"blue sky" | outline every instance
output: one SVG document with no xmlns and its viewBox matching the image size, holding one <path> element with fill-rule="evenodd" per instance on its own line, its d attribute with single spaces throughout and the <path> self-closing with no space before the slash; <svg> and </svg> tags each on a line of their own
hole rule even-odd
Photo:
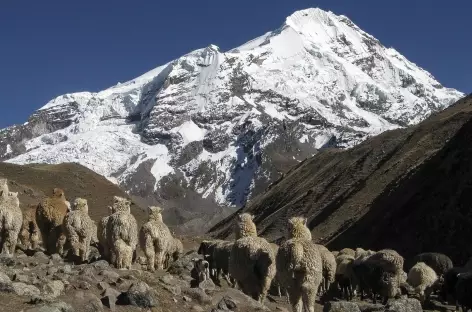
<svg viewBox="0 0 472 312">
<path fill-rule="evenodd" d="M 347 16 L 361 28 L 374 36 L 387 46 L 393 46 L 410 60 L 429 71 L 444 85 L 468 93 L 472 92 L 470 74 L 472 70 L 470 12 L 472 8 L 472 1 L 404 0 L 387 1 L 371 0 L 326 0 L 322 1 L 294 0 L 240 0 L 236 1 L 214 0 L 175 0 L 171 1 L 149 0 L 93 0 L 68 1 L 60 0 L 1 0 L 0 6 L 0 127 L 26 121 L 30 114 L 56 96 L 77 91 L 97 91 L 133 78 L 149 70 L 195 49 L 214 43 L 224 50 L 230 49 L 280 26 L 288 15 L 299 9 L 317 7 Z"/>
</svg>

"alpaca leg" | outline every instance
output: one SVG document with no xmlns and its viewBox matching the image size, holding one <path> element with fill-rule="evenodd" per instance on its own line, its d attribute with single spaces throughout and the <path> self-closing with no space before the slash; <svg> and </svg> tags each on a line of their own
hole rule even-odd
<svg viewBox="0 0 472 312">
<path fill-rule="evenodd" d="M 122 269 L 123 267 L 123 251 L 120 249 L 119 249 L 115 251 L 116 257 L 116 268 L 118 269 Z"/>
<path fill-rule="evenodd" d="M 121 269 L 122 268 L 123 260 L 123 241 L 119 239 L 120 240 L 115 241 L 114 245 L 113 246 L 113 250 L 114 264 L 117 269 Z"/>
<path fill-rule="evenodd" d="M 11 238 L 10 253 L 13 255 L 15 253 L 18 240 L 19 230 L 20 229 L 15 229 L 11 234 Z"/>
<path fill-rule="evenodd" d="M 131 269 L 132 262 L 133 258 L 133 251 L 131 246 L 126 246 L 126 252 L 124 256 L 124 268 L 129 269 L 127 270 Z"/>
<path fill-rule="evenodd" d="M 302 295 L 302 299 L 304 310 L 308 312 L 314 312 L 317 288 L 310 287 L 312 286 L 310 285 L 305 286 L 307 287 L 303 287 Z"/>
<path fill-rule="evenodd" d="M 116 266 L 117 257 L 116 252 L 113 248 L 109 253 L 110 257 L 110 264 Z"/>
<path fill-rule="evenodd" d="M 6 232 L 5 230 L 4 241 L 4 253 L 9 255 L 13 255 L 15 250 L 16 244 L 15 233 L 11 233 L 13 232 L 11 230 L 7 230 Z"/>
<path fill-rule="evenodd" d="M 57 239 L 57 242 L 55 242 L 54 251 L 61 255 L 64 255 L 64 247 L 66 243 L 67 239 L 61 227 L 57 227 L 59 228 L 56 228 L 54 237 L 58 238 Z"/>
<path fill-rule="evenodd" d="M 302 302 L 301 289 L 299 288 L 294 289 L 293 287 L 286 287 L 286 292 L 289 303 L 292 307 L 292 311 L 295 312 L 302 312 L 303 306 Z"/>
<path fill-rule="evenodd" d="M 79 240 L 79 253 L 80 261 L 83 263 L 85 263 L 87 259 L 87 241 L 85 237 L 80 237 Z"/>
<path fill-rule="evenodd" d="M 88 260 L 90 254 L 90 250 L 91 238 L 90 236 L 85 239 L 84 254 L 84 258 L 83 260 L 84 262 L 88 261 Z"/>
<path fill-rule="evenodd" d="M 24 247 L 25 249 L 29 249 L 30 247 L 30 234 L 27 228 L 22 228 L 19 235 L 19 239 L 21 243 Z"/>
<path fill-rule="evenodd" d="M 263 303 L 266 297 L 271 285 L 272 279 L 268 277 L 265 277 L 261 285 L 261 293 L 259 297 L 261 299 L 259 300 L 262 304 Z"/>
<path fill-rule="evenodd" d="M 155 252 L 153 243 L 151 238 L 146 236 L 145 241 L 144 251 L 147 261 L 148 270 L 150 271 L 154 271 L 155 269 Z"/>
<path fill-rule="evenodd" d="M 77 258 L 80 254 L 80 243 L 78 235 L 75 232 L 69 231 L 69 241 L 70 243 L 73 256 L 77 256 Z M 58 245 L 60 245 L 59 243 Z M 60 249 L 59 247 L 58 249 Z"/>
<path fill-rule="evenodd" d="M 163 269 L 165 253 L 162 251 L 157 251 L 156 254 L 155 259 L 156 267 L 158 270 L 162 270 Z"/>
<path fill-rule="evenodd" d="M 53 229 L 52 231 L 50 231 L 46 237 L 47 240 L 45 245 L 46 251 L 50 255 L 55 253 L 56 251 L 57 238 Z"/>
</svg>

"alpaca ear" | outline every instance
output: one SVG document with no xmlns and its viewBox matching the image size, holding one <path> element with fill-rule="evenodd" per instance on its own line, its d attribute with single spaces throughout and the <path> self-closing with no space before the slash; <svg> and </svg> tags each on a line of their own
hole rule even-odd
<svg viewBox="0 0 472 312">
<path fill-rule="evenodd" d="M 7 195 L 11 196 L 18 197 L 18 192 L 9 192 L 9 194 Z"/>
<path fill-rule="evenodd" d="M 306 217 L 304 218 L 303 219 L 305 227 L 307 224 L 307 218 Z"/>
<path fill-rule="evenodd" d="M 253 215 L 251 215 L 251 220 L 254 220 L 255 216 Z"/>
</svg>

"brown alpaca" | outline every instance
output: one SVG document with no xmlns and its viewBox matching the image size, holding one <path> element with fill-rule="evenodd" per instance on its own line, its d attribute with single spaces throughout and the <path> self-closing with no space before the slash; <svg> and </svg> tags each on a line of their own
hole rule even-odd
<svg viewBox="0 0 472 312">
<path fill-rule="evenodd" d="M 63 189 L 55 188 L 51 197 L 44 198 L 38 206 L 36 212 L 36 219 L 38 227 L 39 227 L 43 243 L 47 253 L 52 254 L 57 253 L 62 254 L 66 239 L 64 234 L 63 221 L 68 211 L 68 206 Z"/>
<path fill-rule="evenodd" d="M 26 249 L 30 249 L 34 250 L 38 247 L 40 240 L 40 234 L 38 226 L 36 220 L 36 213 L 37 205 L 30 205 L 27 209 L 23 214 L 23 222 L 21 231 L 19 235 L 20 242 Z"/>
</svg>

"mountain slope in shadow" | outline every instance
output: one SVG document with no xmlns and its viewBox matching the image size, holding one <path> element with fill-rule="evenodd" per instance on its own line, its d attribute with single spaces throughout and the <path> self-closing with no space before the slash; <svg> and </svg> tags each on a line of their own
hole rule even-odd
<svg viewBox="0 0 472 312">
<path fill-rule="evenodd" d="M 447 109 L 431 116 L 423 122 L 410 128 L 389 131 L 372 138 L 349 150 L 327 149 L 297 165 L 281 179 L 272 184 L 265 192 L 240 211 L 253 213 L 261 235 L 271 240 L 283 239 L 286 220 L 292 216 L 301 215 L 307 216 L 314 240 L 335 249 L 346 247 L 360 247 L 373 249 L 394 248 L 407 258 L 421 252 L 432 251 L 443 252 L 459 263 L 467 260 L 472 254 L 472 246 L 469 239 L 472 234 L 472 94 L 460 100 Z M 222 238 L 232 237 L 233 215 L 214 226 L 209 232 L 214 236 Z"/>
</svg>

